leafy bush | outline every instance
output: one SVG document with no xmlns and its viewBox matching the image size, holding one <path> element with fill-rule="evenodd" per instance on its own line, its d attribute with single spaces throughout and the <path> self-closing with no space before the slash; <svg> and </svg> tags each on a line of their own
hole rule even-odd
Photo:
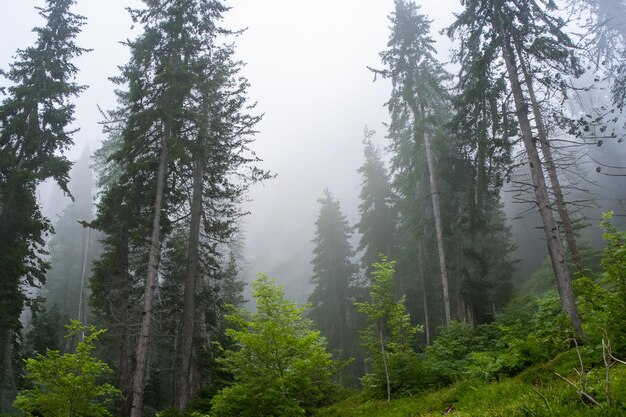
<svg viewBox="0 0 626 417">
<path fill-rule="evenodd" d="M 400 396 L 410 396 L 426 389 L 432 385 L 432 375 L 420 356 L 413 351 L 408 351 L 404 352 L 392 352 L 388 353 L 387 360 L 388 369 L 390 378 L 391 392 Z M 373 370 L 362 378 L 363 389 L 366 395 L 371 398 L 383 398 L 386 394 L 386 377 L 382 361 L 378 361 L 373 364 Z"/>
<path fill-rule="evenodd" d="M 47 417 L 76 416 L 88 416 L 92 417 L 111 416 L 105 405 L 113 398 L 122 393 L 110 384 L 100 384 L 97 379 L 113 371 L 105 363 L 91 356 L 97 338 L 106 330 L 96 330 L 95 326 L 83 327 L 80 322 L 73 320 L 71 324 L 67 326 L 68 332 L 68 337 L 73 337 L 84 331 L 84 341 L 78 343 L 75 353 L 60 354 L 59 350 L 48 350 L 44 356 L 40 354 L 33 358 L 26 359 L 26 377 L 32 383 L 33 387 L 19 393 L 13 404 L 14 408 L 21 410 L 28 415 L 37 415 Z"/>
<path fill-rule="evenodd" d="M 285 299 L 282 289 L 265 275 L 260 275 L 252 284 L 254 296 L 257 302 L 257 312 L 249 315 L 242 310 L 227 317 L 235 326 L 226 332 L 236 343 L 238 349 L 226 351 L 223 364 L 234 376 L 234 383 L 220 391 L 213 399 L 211 414 L 220 417 L 302 416 L 310 413 L 317 407 L 328 403 L 335 389 L 330 377 L 339 369 L 327 351 L 325 339 L 318 332 L 313 330 L 311 321 L 302 318 L 304 309 Z"/>
</svg>

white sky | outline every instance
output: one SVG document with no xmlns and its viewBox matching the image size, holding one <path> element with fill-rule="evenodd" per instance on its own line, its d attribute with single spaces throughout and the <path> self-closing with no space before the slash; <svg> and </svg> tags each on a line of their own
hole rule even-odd
<svg viewBox="0 0 626 417">
<path fill-rule="evenodd" d="M 365 125 L 377 131 L 376 140 L 384 147 L 384 122 L 389 118 L 383 105 L 389 94 L 389 84 L 380 78 L 375 84 L 366 66 L 380 67 L 378 53 L 386 47 L 389 31 L 388 15 L 393 9 L 393 0 L 232 0 L 227 3 L 233 7 L 226 17 L 226 26 L 234 29 L 245 27 L 249 28 L 237 41 L 239 58 L 247 63 L 244 73 L 251 83 L 250 97 L 258 102 L 258 111 L 265 113 L 254 147 L 260 157 L 264 159 L 263 167 L 279 175 L 276 179 L 254 187 L 251 191 L 252 203 L 248 206 L 252 213 L 245 221 L 250 278 L 258 271 L 266 272 L 281 282 L 298 284 L 287 292 L 302 300 L 307 296 L 314 225 L 318 210 L 318 200 L 326 186 L 338 198 L 351 223 L 356 223 L 360 179 L 356 172 L 362 161 L 362 133 Z M 75 62 L 81 71 L 78 81 L 91 86 L 76 102 L 76 126 L 82 130 L 75 137 L 76 147 L 68 155 L 76 160 L 86 143 L 94 150 L 102 138 L 98 105 L 107 110 L 115 107 L 114 87 L 106 78 L 117 74 L 117 66 L 126 62 L 129 53 L 119 42 L 134 36 L 125 7 L 140 5 L 139 0 L 78 0 L 74 11 L 87 17 L 88 21 L 78 41 L 80 46 L 95 49 Z M 33 44 L 32 26 L 42 24 L 33 7 L 43 4 L 43 0 L 0 0 L 0 67 L 6 69 L 16 49 Z M 421 0 L 422 10 L 434 20 L 433 26 L 442 60 L 447 60 L 450 43 L 436 33 L 453 21 L 452 13 L 460 8 L 458 0 Z"/>
</svg>

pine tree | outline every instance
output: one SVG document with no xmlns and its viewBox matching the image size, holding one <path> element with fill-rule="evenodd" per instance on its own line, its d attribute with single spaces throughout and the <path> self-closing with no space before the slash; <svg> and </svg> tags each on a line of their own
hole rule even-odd
<svg viewBox="0 0 626 417">
<path fill-rule="evenodd" d="M 138 316 L 141 320 L 136 352 L 122 355 L 124 363 L 135 362 L 133 386 L 129 388 L 130 375 L 125 375 L 126 382 L 119 385 L 133 398 L 131 415 L 139 415 L 143 406 L 143 394 L 150 357 L 151 339 L 157 326 L 154 313 L 162 307 L 156 296 L 158 288 L 157 274 L 165 270 L 161 262 L 177 262 L 177 269 L 185 270 L 181 296 L 182 315 L 172 343 L 176 363 L 172 389 L 177 408 L 185 408 L 200 384 L 205 381 L 195 360 L 198 356 L 194 350 L 206 324 L 196 301 L 207 280 L 217 279 L 220 275 L 227 243 L 237 229 L 237 221 L 241 214 L 238 204 L 250 183 L 269 176 L 254 166 L 258 159 L 248 147 L 259 117 L 252 115 L 246 94 L 248 83 L 239 73 L 241 64 L 233 59 L 234 46 L 219 44 L 216 38 L 229 33 L 218 25 L 227 8 L 219 1 L 195 0 L 183 2 L 146 1 L 146 9 L 131 11 L 134 20 L 144 25 L 144 33 L 129 44 L 132 58 L 116 80 L 129 88 L 119 92 L 120 107 L 111 113 L 110 120 L 121 120 L 110 125 L 111 137 L 104 166 L 112 167 L 114 174 L 102 178 L 107 185 L 95 224 L 107 234 L 105 254 L 97 269 L 92 287 L 103 297 L 110 291 L 105 285 L 109 274 L 116 280 L 127 295 L 122 305 L 111 308 L 100 300 L 95 302 L 108 319 L 114 319 L 115 314 L 132 323 Z M 119 334 L 119 340 L 135 341 L 133 334 Z"/>
<path fill-rule="evenodd" d="M 356 330 L 350 326 L 351 318 L 354 313 L 352 303 L 352 284 L 356 270 L 355 266 L 351 260 L 353 253 L 349 240 L 351 233 L 351 229 L 346 218 L 341 211 L 339 203 L 326 188 L 323 199 L 318 200 L 321 205 L 317 221 L 314 242 L 313 276 L 311 282 L 316 286 L 309 298 L 312 305 L 310 316 L 316 323 L 328 341 L 328 348 L 341 359 L 348 359 L 355 341 Z"/>
<path fill-rule="evenodd" d="M 87 50 L 77 46 L 74 41 L 84 23 L 84 18 L 71 12 L 72 0 L 49 1 L 38 11 L 45 20 L 45 26 L 33 29 L 37 36 L 36 45 L 17 52 L 17 59 L 3 75 L 13 84 L 6 89 L 6 97 L 0 106 L 0 236 L 0 297 L 3 301 L 0 310 L 0 391 L 10 383 L 10 375 L 13 339 L 20 326 L 18 320 L 27 297 L 23 289 L 37 286 L 44 281 L 48 263 L 42 258 L 44 237 L 53 231 L 49 221 L 42 216 L 35 194 L 36 186 L 50 177 L 67 193 L 68 172 L 71 164 L 62 154 L 73 144 L 73 131 L 66 130 L 73 119 L 74 106 L 69 100 L 86 88 L 73 82 L 78 70 L 70 61 Z"/>
<path fill-rule="evenodd" d="M 371 264 L 375 262 L 381 253 L 391 256 L 395 255 L 396 246 L 395 237 L 396 217 L 394 209 L 394 197 L 386 167 L 383 162 L 378 148 L 371 142 L 370 137 L 375 133 L 366 129 L 364 144 L 364 163 L 358 170 L 362 177 L 362 183 L 360 196 L 361 202 L 359 206 L 360 220 L 358 224 L 358 231 L 361 235 L 358 250 L 364 251 L 361 260 L 361 266 L 369 277 L 371 270 Z"/>
<path fill-rule="evenodd" d="M 433 148 L 433 142 L 440 141 L 445 135 L 444 126 L 449 117 L 449 96 L 443 85 L 449 76 L 434 56 L 433 41 L 429 34 L 431 24 L 426 17 L 418 12 L 418 8 L 412 1 L 396 0 L 394 13 L 390 17 L 392 28 L 387 50 L 380 53 L 383 62 L 388 68 L 374 72 L 392 80 L 393 90 L 388 105 L 392 121 L 389 128 L 389 135 L 392 141 L 391 149 L 395 153 L 392 163 L 392 168 L 396 174 L 395 185 L 400 193 L 408 199 L 401 203 L 401 220 L 413 225 L 405 228 L 412 235 L 406 241 L 414 240 L 416 235 L 424 235 L 424 225 L 415 227 L 419 222 L 414 219 L 422 216 L 416 202 L 422 200 L 417 196 L 422 193 L 422 174 L 424 165 L 430 188 L 429 195 L 434 223 L 436 248 L 439 264 L 445 322 L 449 323 L 451 319 L 447 258 L 445 246 L 440 193 L 438 187 L 440 181 L 437 163 Z M 415 259 L 416 251 L 413 245 L 414 251 L 409 257 Z"/>
<path fill-rule="evenodd" d="M 546 65 L 560 69 L 566 73 L 575 74 L 577 70 L 576 61 L 572 59 L 570 51 L 571 42 L 561 28 L 565 24 L 562 20 L 549 16 L 548 12 L 554 10 L 555 6 L 551 1 L 544 6 L 534 2 L 521 2 L 513 0 L 473 0 L 465 3 L 465 10 L 458 17 L 450 32 L 460 33 L 466 44 L 475 43 L 475 47 L 490 52 L 483 63 L 477 64 L 476 60 L 464 60 L 463 65 L 468 68 L 467 72 L 496 67 L 501 59 L 505 64 L 505 75 L 514 100 L 516 117 L 528 159 L 535 199 L 542 221 L 554 272 L 563 308 L 570 318 L 573 327 L 578 335 L 582 335 L 581 322 L 572 289 L 571 275 L 567 268 L 566 261 L 544 172 L 546 165 L 552 178 L 554 168 L 550 166 L 551 156 L 544 151 L 545 164 L 541 159 L 535 138 L 539 137 L 539 146 L 550 146 L 545 141 L 545 125 L 542 121 L 542 113 L 533 97 L 533 85 L 528 76 L 527 68 L 531 58 Z M 558 183 L 553 182 L 551 187 L 558 189 Z M 531 111 L 534 117 L 535 126 L 531 122 Z M 557 201 L 559 207 L 565 202 Z"/>
</svg>

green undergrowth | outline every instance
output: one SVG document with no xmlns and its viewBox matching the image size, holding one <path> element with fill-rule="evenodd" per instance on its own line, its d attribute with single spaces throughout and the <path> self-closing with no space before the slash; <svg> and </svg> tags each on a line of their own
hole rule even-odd
<svg viewBox="0 0 626 417">
<path fill-rule="evenodd" d="M 335 405 L 318 410 L 314 417 L 389 417 L 446 416 L 488 417 L 543 416 L 547 417 L 560 416 L 573 417 L 584 416 L 599 417 L 626 416 L 626 365 L 614 366 L 611 371 L 611 383 L 612 405 L 607 405 L 605 385 L 605 368 L 599 364 L 588 364 L 590 370 L 586 370 L 586 391 L 598 401 L 601 405 L 591 405 L 583 402 L 576 389 L 558 377 L 556 373 L 566 376 L 579 387 L 581 380 L 574 368 L 581 370 L 576 350 L 571 350 L 546 363 L 533 366 L 513 378 L 507 378 L 491 382 L 466 380 L 441 389 L 425 392 L 415 396 L 394 399 L 389 403 L 383 400 L 372 400 L 362 393 L 357 394 Z"/>
</svg>

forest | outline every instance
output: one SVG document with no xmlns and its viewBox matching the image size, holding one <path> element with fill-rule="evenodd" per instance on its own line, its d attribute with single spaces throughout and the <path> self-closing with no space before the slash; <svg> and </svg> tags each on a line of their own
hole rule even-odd
<svg viewBox="0 0 626 417">
<path fill-rule="evenodd" d="M 329 110 L 309 115 L 285 127 L 291 139 L 272 143 L 289 158 L 307 158 L 292 162 L 305 177 L 326 170 L 328 183 L 318 189 L 303 181 L 272 195 L 270 185 L 284 174 L 263 158 L 269 147 L 259 142 L 275 86 L 258 98 L 239 47 L 252 21 L 234 27 L 227 17 L 245 2 L 218 0 L 138 0 L 125 8 L 132 30 L 118 39 L 126 60 L 108 78 L 114 105 L 97 108 L 97 123 L 82 118 L 80 97 L 90 91 L 80 74 L 98 69 L 81 67 L 81 58 L 96 51 L 79 40 L 93 23 L 78 11 L 81 0 L 37 0 L 31 45 L 13 51 L 11 61 L 0 64 L 0 416 L 254 417 L 333 416 L 626 416 L 626 144 L 626 2 L 622 0 L 459 0 L 455 10 L 437 10 L 450 18 L 440 31 L 425 10 L 437 7 L 427 0 L 389 0 L 378 29 L 386 37 L 371 61 L 356 64 L 368 80 L 356 89 L 382 88 L 384 120 L 346 119 L 355 140 L 330 156 L 303 155 L 327 142 L 308 143 L 309 124 L 337 131 Z M 307 93 L 306 67 L 315 62 L 302 63 L 301 85 L 288 85 L 294 109 Z M 101 132 L 94 149 L 81 133 L 85 123 Z M 341 186 L 340 165 L 352 169 L 356 186 Z M 331 84 L 358 109 L 362 97 Z M 302 212 L 309 227 L 298 225 L 285 211 Z M 255 202 L 262 193 L 272 204 L 255 214 Z M 361 47 L 372 49 L 367 40 L 352 36 Z M 328 58 L 332 68 L 348 61 Z M 320 16 L 333 15 L 332 1 Z M 251 264 L 252 252 L 266 259 Z M 61 197 L 45 200 L 49 189 Z"/>
</svg>

